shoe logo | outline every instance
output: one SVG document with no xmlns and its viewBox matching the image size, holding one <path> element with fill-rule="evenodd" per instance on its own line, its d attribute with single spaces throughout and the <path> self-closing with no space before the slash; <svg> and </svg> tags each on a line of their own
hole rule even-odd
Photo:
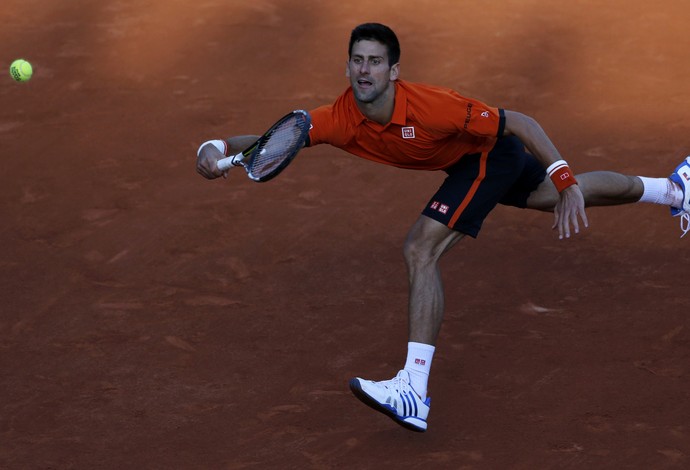
<svg viewBox="0 0 690 470">
<path fill-rule="evenodd" d="M 421 365 L 424 366 L 426 362 L 424 359 L 415 358 L 415 364 Z"/>
<path fill-rule="evenodd" d="M 403 127 L 402 130 L 402 137 L 405 139 L 414 139 L 415 137 L 415 131 L 414 127 Z"/>
</svg>

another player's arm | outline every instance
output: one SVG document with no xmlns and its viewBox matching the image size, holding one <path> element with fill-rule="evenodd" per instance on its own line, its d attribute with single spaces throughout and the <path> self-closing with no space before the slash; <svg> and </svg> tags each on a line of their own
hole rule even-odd
<svg viewBox="0 0 690 470">
<path fill-rule="evenodd" d="M 201 147 L 198 155 L 196 168 L 198 173 L 208 179 L 214 179 L 222 176 L 227 178 L 228 171 L 220 171 L 217 167 L 217 161 L 229 155 L 233 155 L 242 151 L 254 143 L 260 137 L 256 135 L 243 135 L 228 138 L 225 141 L 228 147 L 227 154 L 223 154 L 215 145 L 208 143 Z"/>
<path fill-rule="evenodd" d="M 532 154 L 540 161 L 545 168 L 549 169 L 553 168 L 549 175 L 560 194 L 560 198 L 554 208 L 554 220 L 553 229 L 558 229 L 560 238 L 570 237 L 570 227 L 573 226 L 575 233 L 579 232 L 578 216 L 582 218 L 584 225 L 589 226 L 585 210 L 583 195 L 572 174 L 557 149 L 538 122 L 532 118 L 521 113 L 505 110 L 505 128 L 504 135 L 514 135 L 518 137 Z"/>
</svg>

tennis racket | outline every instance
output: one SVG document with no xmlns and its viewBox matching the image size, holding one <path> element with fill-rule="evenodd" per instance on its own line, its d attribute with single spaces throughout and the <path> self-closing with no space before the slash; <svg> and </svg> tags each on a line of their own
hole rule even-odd
<svg viewBox="0 0 690 470">
<path fill-rule="evenodd" d="M 305 110 L 295 110 L 279 120 L 251 146 L 236 155 L 223 158 L 217 161 L 218 170 L 224 171 L 234 166 L 244 166 L 249 178 L 257 182 L 265 182 L 275 177 L 287 167 L 304 145 L 310 128 L 311 120 L 310 115 Z"/>
</svg>

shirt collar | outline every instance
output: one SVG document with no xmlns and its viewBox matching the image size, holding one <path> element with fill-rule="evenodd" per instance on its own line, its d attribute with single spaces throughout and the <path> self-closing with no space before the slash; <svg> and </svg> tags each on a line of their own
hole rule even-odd
<svg viewBox="0 0 690 470">
<path fill-rule="evenodd" d="M 406 119 L 407 97 L 406 93 L 404 89 L 401 85 L 399 80 L 396 80 L 395 85 L 396 89 L 395 98 L 395 103 L 393 115 L 391 121 L 392 124 L 403 126 L 406 124 Z"/>
</svg>

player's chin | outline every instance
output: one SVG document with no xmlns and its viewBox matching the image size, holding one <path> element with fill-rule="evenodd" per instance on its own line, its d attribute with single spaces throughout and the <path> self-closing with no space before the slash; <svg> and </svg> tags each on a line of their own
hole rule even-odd
<svg viewBox="0 0 690 470">
<path fill-rule="evenodd" d="M 354 91 L 355 97 L 359 102 L 364 103 L 370 103 L 374 102 L 377 96 L 376 93 L 355 89 Z"/>
</svg>

